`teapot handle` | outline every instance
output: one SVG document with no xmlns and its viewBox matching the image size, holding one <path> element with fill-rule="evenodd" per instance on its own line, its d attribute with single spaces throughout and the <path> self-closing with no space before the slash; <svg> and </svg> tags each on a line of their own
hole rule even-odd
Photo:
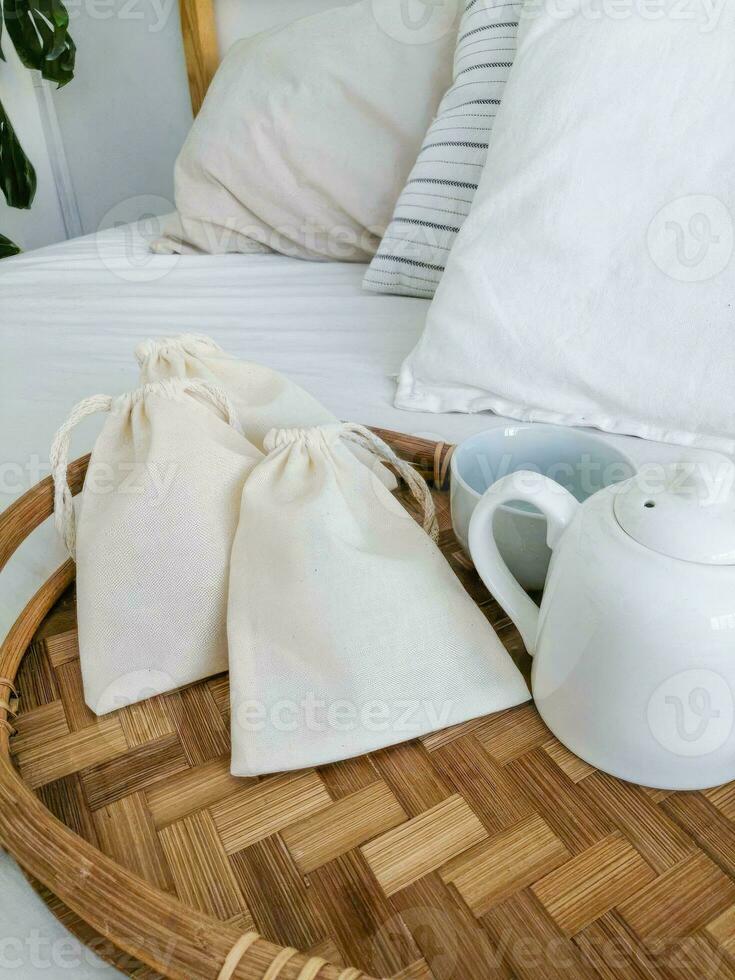
<svg viewBox="0 0 735 980">
<path fill-rule="evenodd" d="M 536 645 L 539 619 L 539 608 L 511 574 L 499 551 L 493 533 L 493 521 L 495 513 L 500 506 L 511 501 L 524 501 L 536 506 L 547 519 L 547 544 L 553 549 L 580 506 L 577 500 L 561 485 L 537 473 L 529 471 L 518 471 L 501 479 L 487 490 L 475 508 L 469 526 L 469 549 L 476 568 L 485 585 L 514 622 L 520 633 L 529 654 L 534 655 Z"/>
</svg>

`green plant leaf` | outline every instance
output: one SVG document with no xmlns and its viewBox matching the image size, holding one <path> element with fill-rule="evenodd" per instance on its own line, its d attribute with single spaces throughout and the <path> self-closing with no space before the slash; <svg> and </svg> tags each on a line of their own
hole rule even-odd
<svg viewBox="0 0 735 980">
<path fill-rule="evenodd" d="M 21 250 L 18 246 L 5 236 L 0 233 L 0 259 L 19 254 Z"/>
<path fill-rule="evenodd" d="M 73 78 L 76 50 L 74 43 L 68 32 L 69 19 L 67 10 L 61 0 L 3 0 L 3 12 L 7 31 L 23 64 L 28 68 L 39 70 L 44 78 L 63 86 Z"/>
<path fill-rule="evenodd" d="M 0 103 L 0 185 L 8 205 L 15 208 L 28 209 L 32 204 L 36 189 L 36 176 L 34 168 L 24 152 L 1 102 Z"/>
</svg>

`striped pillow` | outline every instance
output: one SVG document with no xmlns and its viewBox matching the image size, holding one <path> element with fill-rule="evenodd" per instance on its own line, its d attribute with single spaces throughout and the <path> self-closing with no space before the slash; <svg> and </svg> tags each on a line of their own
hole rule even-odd
<svg viewBox="0 0 735 980">
<path fill-rule="evenodd" d="M 364 289 L 429 298 L 433 296 L 455 238 L 470 208 L 486 158 L 494 120 L 515 55 L 517 26 L 522 0 L 467 0 L 460 24 L 454 60 L 454 80 L 441 102 L 436 116 L 428 131 L 416 163 L 397 202 L 392 219 L 363 280 Z"/>
</svg>

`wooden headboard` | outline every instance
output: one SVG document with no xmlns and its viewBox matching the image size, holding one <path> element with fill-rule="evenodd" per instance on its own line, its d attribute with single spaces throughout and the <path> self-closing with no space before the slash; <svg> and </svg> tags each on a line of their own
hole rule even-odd
<svg viewBox="0 0 735 980">
<path fill-rule="evenodd" d="M 182 35 L 192 108 L 195 116 L 199 110 L 207 90 L 219 64 L 220 58 L 213 0 L 179 0 Z"/>
</svg>

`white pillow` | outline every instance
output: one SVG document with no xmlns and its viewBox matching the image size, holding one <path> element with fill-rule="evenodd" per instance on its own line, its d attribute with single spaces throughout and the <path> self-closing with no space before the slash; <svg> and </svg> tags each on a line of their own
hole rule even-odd
<svg viewBox="0 0 735 980">
<path fill-rule="evenodd" d="M 424 335 L 402 367 L 396 401 L 399 407 L 432 412 L 489 410 L 521 419 L 590 426 L 665 441 L 735 451 L 735 265 L 733 258 L 733 215 L 735 211 L 735 3 L 711 8 L 711 22 L 703 6 L 684 10 L 677 0 L 663 0 L 654 7 L 632 3 L 617 16 L 591 17 L 586 0 L 567 0 L 564 14 L 530 8 L 522 13 L 516 60 L 494 130 L 492 147 L 471 214 L 459 235 L 429 314 Z"/>
<path fill-rule="evenodd" d="M 396 0 L 365 0 L 311 16 L 235 44 L 223 60 L 176 163 L 175 190 L 178 219 L 166 229 L 166 239 L 153 246 L 159 251 L 183 251 L 189 245 L 209 253 L 274 250 L 298 257 L 366 261 L 373 255 L 440 98 L 449 83 L 456 28 L 448 27 L 431 43 L 407 43 L 399 29 L 392 30 Z"/>
<path fill-rule="evenodd" d="M 514 57 L 519 13 L 523 0 L 465 0 L 464 12 L 460 23 L 454 59 L 454 81 L 442 100 L 438 112 L 427 133 L 420 153 L 397 203 L 391 223 L 363 280 L 363 287 L 379 292 L 426 297 L 433 296 L 454 241 L 470 209 L 487 154 L 494 122 Z"/>
</svg>

